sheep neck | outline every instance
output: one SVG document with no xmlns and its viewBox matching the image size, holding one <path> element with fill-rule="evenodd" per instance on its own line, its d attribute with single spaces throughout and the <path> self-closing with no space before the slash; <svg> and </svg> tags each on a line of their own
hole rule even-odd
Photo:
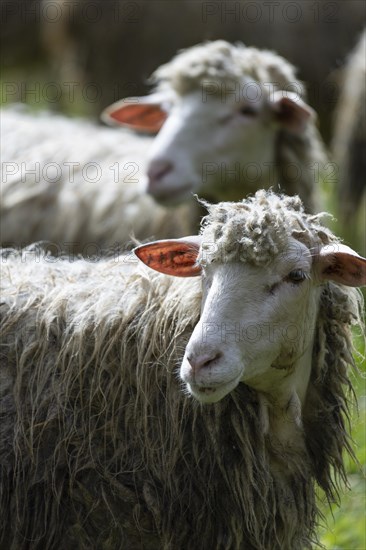
<svg viewBox="0 0 366 550">
<path fill-rule="evenodd" d="M 302 410 L 305 402 L 307 389 L 309 382 L 311 370 L 312 352 L 312 345 L 310 345 L 302 356 L 290 366 L 288 365 L 276 365 L 274 374 L 270 379 L 270 384 L 267 380 L 265 385 L 257 388 L 260 403 L 261 417 L 264 432 L 271 435 L 270 436 L 277 445 L 285 447 L 288 445 L 304 448 L 304 441 L 302 425 Z"/>
</svg>

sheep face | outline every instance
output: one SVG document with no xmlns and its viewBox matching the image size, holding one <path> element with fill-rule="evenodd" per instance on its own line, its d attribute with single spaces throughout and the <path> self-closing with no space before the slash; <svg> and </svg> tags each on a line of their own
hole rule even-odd
<svg viewBox="0 0 366 550">
<path fill-rule="evenodd" d="M 210 96 L 203 90 L 190 93 L 177 100 L 171 108 L 168 119 L 155 139 L 151 149 L 147 173 L 148 179 L 147 191 L 159 202 L 163 204 L 179 203 L 190 198 L 193 193 L 198 193 L 202 196 L 213 197 L 217 200 L 238 200 L 242 195 L 242 180 L 253 181 L 253 189 L 257 189 L 259 172 L 266 168 L 265 164 L 273 161 L 276 126 L 262 95 L 251 101 L 228 94 Z"/>
<path fill-rule="evenodd" d="M 234 389 L 241 381 L 268 394 L 279 392 L 281 387 L 303 397 L 310 370 L 313 334 L 316 319 L 319 288 L 311 279 L 313 262 L 308 248 L 291 237 L 283 252 L 276 255 L 268 265 L 256 265 L 238 257 L 237 261 L 226 261 L 225 250 L 220 251 L 220 260 L 209 261 L 213 243 L 198 242 L 193 239 L 187 240 L 167 241 L 180 244 L 177 250 L 164 249 L 163 241 L 150 245 L 144 245 L 138 249 L 138 256 L 149 266 L 169 274 L 188 275 L 202 275 L 202 299 L 201 316 L 187 345 L 180 369 L 180 376 L 186 385 L 188 392 L 203 404 L 217 402 Z"/>
<path fill-rule="evenodd" d="M 207 259 L 205 252 L 206 244 L 210 248 L 213 243 L 205 243 L 201 237 L 171 241 L 161 241 L 139 247 L 136 251 L 139 258 L 152 268 L 171 275 L 186 276 L 202 275 L 202 301 L 201 316 L 186 347 L 179 374 L 189 393 L 202 403 L 213 403 L 219 401 L 241 382 L 265 394 L 275 401 L 303 403 L 311 370 L 313 341 L 316 324 L 319 300 L 323 281 L 331 280 L 350 286 L 366 285 L 366 260 L 360 257 L 347 247 L 337 244 L 322 247 L 317 253 L 293 237 L 288 237 L 286 246 L 265 264 L 255 263 L 239 258 L 235 261 L 225 261 L 225 251 L 220 261 Z"/>
<path fill-rule="evenodd" d="M 269 90 L 248 77 L 244 77 L 236 82 L 224 83 L 217 88 L 210 82 L 202 84 L 200 88 L 182 96 L 162 93 L 135 99 L 134 103 L 120 102 L 108 108 L 103 119 L 139 130 L 149 131 L 149 120 L 152 134 L 161 128 L 150 149 L 147 173 L 147 191 L 160 203 L 166 205 L 177 204 L 189 199 L 193 192 L 214 201 L 242 199 L 244 184 L 247 194 L 259 188 L 266 188 L 275 185 L 274 172 L 276 137 L 280 129 L 284 128 L 294 134 L 303 132 L 307 121 L 314 113 L 297 95 L 287 92 Z"/>
<path fill-rule="evenodd" d="M 287 402 L 293 400 L 303 404 L 310 375 L 319 299 L 323 281 L 331 280 L 350 286 L 366 285 L 366 260 L 357 256 L 350 248 L 337 244 L 323 247 L 317 254 L 311 254 L 307 246 L 291 237 L 284 250 L 271 259 L 270 263 L 264 267 L 245 262 L 209 263 L 205 266 L 202 242 L 200 257 L 203 292 L 201 317 L 193 332 L 186 348 L 180 371 L 181 379 L 186 383 L 188 391 L 202 403 L 212 403 L 220 400 L 242 382 L 276 400 Z"/>
<path fill-rule="evenodd" d="M 289 248 L 272 261 L 269 267 L 251 265 L 246 262 L 225 263 L 217 265 L 213 263 L 202 267 L 203 296 L 201 317 L 187 345 L 180 372 L 180 376 L 187 386 L 188 391 L 202 403 L 211 403 L 221 399 L 242 381 L 255 389 L 271 394 L 282 386 L 292 386 L 298 395 L 303 395 L 302 386 L 307 383 L 310 371 L 312 343 L 316 317 L 319 289 L 311 280 L 312 260 L 308 248 L 298 242 L 293 242 Z M 296 372 L 301 367 L 301 380 Z"/>
</svg>

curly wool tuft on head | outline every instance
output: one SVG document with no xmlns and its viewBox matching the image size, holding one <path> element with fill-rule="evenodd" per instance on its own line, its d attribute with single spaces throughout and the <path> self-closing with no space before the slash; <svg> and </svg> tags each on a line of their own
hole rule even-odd
<svg viewBox="0 0 366 550">
<path fill-rule="evenodd" d="M 289 247 L 289 237 L 293 236 L 312 250 L 329 243 L 339 241 L 334 235 L 321 224 L 321 219 L 325 214 L 310 215 L 306 214 L 299 197 L 293 197 L 281 196 L 271 192 L 260 190 L 253 196 L 238 203 L 226 202 L 211 205 L 204 203 L 210 213 L 203 220 L 201 233 L 204 245 L 208 245 L 209 254 L 205 254 L 205 263 L 211 263 L 217 261 L 247 261 L 255 265 L 269 265 L 277 254 Z M 214 249 L 210 248 L 209 243 L 215 243 Z"/>
<path fill-rule="evenodd" d="M 169 62 L 158 68 L 152 75 L 152 81 L 157 84 L 158 89 L 164 89 L 171 86 L 178 94 L 183 95 L 205 85 L 210 84 L 213 80 L 218 83 L 229 84 L 240 82 L 243 76 L 251 77 L 254 81 L 263 84 L 271 83 L 275 89 L 287 89 L 293 84 L 300 95 L 304 95 L 304 88 L 295 75 L 295 68 L 285 59 L 271 51 L 248 47 L 241 43 L 233 45 L 223 40 L 216 41 L 203 43 L 182 51 Z"/>
</svg>

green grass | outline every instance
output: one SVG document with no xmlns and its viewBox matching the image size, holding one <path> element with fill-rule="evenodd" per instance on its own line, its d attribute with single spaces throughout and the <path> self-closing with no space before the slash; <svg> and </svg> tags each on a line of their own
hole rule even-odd
<svg viewBox="0 0 366 550">
<path fill-rule="evenodd" d="M 352 420 L 352 434 L 355 444 L 354 446 L 359 465 L 347 457 L 346 462 L 349 488 L 344 488 L 340 495 L 340 507 L 334 504 L 331 508 L 324 502 L 321 507 L 325 517 L 324 524 L 319 530 L 319 537 L 322 544 L 329 550 L 366 550 L 366 544 L 366 436 L 365 429 L 366 407 L 366 396 L 365 379 L 360 378 L 355 385 L 357 396 L 358 394 L 359 409 L 358 413 L 354 410 Z"/>
<path fill-rule="evenodd" d="M 355 333 L 355 346 L 359 355 L 355 357 L 359 373 L 354 374 L 353 383 L 358 403 L 358 411 L 355 406 L 352 411 L 351 432 L 354 443 L 353 447 L 357 458 L 358 464 L 347 456 L 345 461 L 349 487 L 343 487 L 340 493 L 340 506 L 333 504 L 330 509 L 323 496 L 319 497 L 324 518 L 318 533 L 320 541 L 327 550 L 366 550 L 366 363 L 364 359 L 366 353 L 364 337 L 360 336 L 358 330 L 358 337 Z M 343 238 L 345 243 L 357 250 L 360 254 L 365 254 L 366 248 L 366 239 L 365 224 L 366 208 L 360 208 L 357 219 L 350 227 L 346 228 L 336 219 L 330 221 L 329 225 L 335 233 Z M 336 212 L 336 204 L 334 187 L 323 183 L 322 188 L 326 203 L 324 208 L 330 212 Z"/>
<path fill-rule="evenodd" d="M 17 102 L 26 103 L 33 111 L 42 110 L 61 112 L 70 116 L 95 117 L 95 105 L 94 101 L 86 101 L 83 95 L 87 91 L 77 82 L 63 83 L 54 78 L 50 70 L 46 70 L 42 65 L 35 63 L 34 65 L 20 68 L 7 68 L 2 71 L 2 77 L 0 80 L 0 104 L 1 106 L 11 103 Z"/>
</svg>

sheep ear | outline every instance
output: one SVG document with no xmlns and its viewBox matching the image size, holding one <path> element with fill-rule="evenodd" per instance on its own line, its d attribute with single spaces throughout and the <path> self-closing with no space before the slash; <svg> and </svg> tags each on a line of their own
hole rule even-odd
<svg viewBox="0 0 366 550">
<path fill-rule="evenodd" d="M 200 246 L 200 238 L 196 236 L 172 240 L 162 240 L 142 245 L 134 249 L 134 252 L 141 261 L 151 268 L 159 272 L 169 275 L 181 277 L 191 277 L 200 275 L 201 271 L 201 267 L 196 264 Z"/>
<path fill-rule="evenodd" d="M 111 105 L 104 110 L 101 115 L 101 119 L 107 124 L 121 126 L 131 129 L 137 132 L 151 134 L 157 134 L 168 116 L 166 111 L 163 108 L 165 98 L 160 94 L 153 94 L 149 96 L 123 99 Z"/>
<path fill-rule="evenodd" d="M 315 111 L 302 100 L 297 94 L 291 92 L 277 91 L 273 93 L 271 101 L 273 109 L 277 119 L 284 128 L 289 131 L 296 134 L 303 132 L 308 120 L 315 117 Z"/>
<path fill-rule="evenodd" d="M 349 247 L 341 244 L 328 245 L 322 248 L 317 260 L 320 278 L 323 280 L 331 280 L 352 287 L 366 286 L 366 259 L 360 256 Z"/>
</svg>

